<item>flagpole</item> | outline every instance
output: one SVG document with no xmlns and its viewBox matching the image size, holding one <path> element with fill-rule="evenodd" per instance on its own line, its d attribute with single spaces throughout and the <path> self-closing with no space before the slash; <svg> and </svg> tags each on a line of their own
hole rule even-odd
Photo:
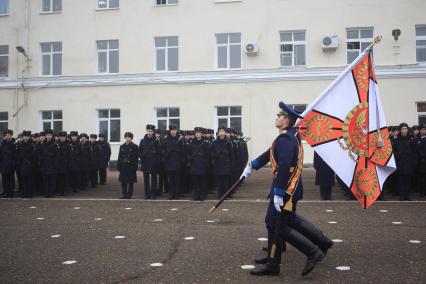
<svg viewBox="0 0 426 284">
<path fill-rule="evenodd" d="M 373 39 L 375 40 L 366 48 L 366 50 L 370 49 L 376 44 L 380 43 L 382 38 L 382 36 L 377 36 Z"/>
</svg>

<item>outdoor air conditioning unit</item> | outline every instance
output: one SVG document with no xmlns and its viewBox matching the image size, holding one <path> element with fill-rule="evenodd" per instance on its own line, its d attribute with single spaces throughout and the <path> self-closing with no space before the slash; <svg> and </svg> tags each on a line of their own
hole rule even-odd
<svg viewBox="0 0 426 284">
<path fill-rule="evenodd" d="M 245 46 L 245 51 L 248 56 L 256 56 L 258 54 L 259 50 L 257 44 L 250 43 Z"/>
<path fill-rule="evenodd" d="M 336 35 L 332 35 L 334 36 L 327 36 L 323 37 L 322 42 L 322 49 L 325 50 L 330 50 L 337 49 L 339 44 L 338 41 L 338 36 Z"/>
</svg>

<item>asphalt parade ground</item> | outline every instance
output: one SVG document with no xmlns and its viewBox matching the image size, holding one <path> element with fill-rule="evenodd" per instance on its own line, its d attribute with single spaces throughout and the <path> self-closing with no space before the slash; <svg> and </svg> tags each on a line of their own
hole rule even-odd
<svg viewBox="0 0 426 284">
<path fill-rule="evenodd" d="M 283 255 L 280 276 L 257 277 L 249 275 L 248 269 L 254 264 L 254 257 L 262 253 L 261 247 L 266 245 L 266 232 L 264 221 L 267 204 L 266 197 L 271 179 L 270 174 L 266 169 L 252 175 L 230 200 L 225 201 L 213 214 L 207 213 L 216 201 L 212 198 L 203 202 L 190 201 L 187 195 L 176 201 L 143 199 L 142 178 L 137 185 L 134 199 L 126 200 L 116 199 L 120 192 L 115 173 L 110 173 L 108 185 L 76 194 L 69 194 L 62 198 L 0 199 L 0 283 L 300 283 L 425 283 L 426 275 L 426 203 L 423 197 L 413 197 L 416 201 L 400 202 L 390 195 L 385 202 L 377 202 L 364 211 L 356 201 L 345 201 L 341 191 L 334 189 L 333 201 L 319 201 L 318 188 L 313 185 L 313 171 L 306 170 L 304 175 L 305 199 L 298 204 L 298 213 L 311 221 L 336 243 L 312 273 L 304 277 L 300 275 L 307 258 L 290 246 Z"/>
</svg>

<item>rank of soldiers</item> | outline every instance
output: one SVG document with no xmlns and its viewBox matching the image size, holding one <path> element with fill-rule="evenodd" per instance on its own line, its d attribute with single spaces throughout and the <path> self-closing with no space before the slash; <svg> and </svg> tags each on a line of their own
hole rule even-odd
<svg viewBox="0 0 426 284">
<path fill-rule="evenodd" d="M 165 195 L 170 199 L 178 199 L 180 195 L 192 193 L 194 200 L 204 200 L 208 193 L 216 192 L 218 197 L 222 196 L 229 186 L 238 179 L 248 160 L 247 139 L 243 137 L 243 133 L 221 126 L 214 137 L 214 130 L 197 127 L 190 131 L 179 130 L 171 124 L 168 131 L 157 130 L 154 125 L 147 125 L 145 135 L 137 146 L 133 141 L 133 134 L 127 131 L 124 136 L 124 143 L 120 146 L 117 163 L 122 191 L 121 199 L 132 199 L 134 185 L 137 181 L 136 171 L 141 170 L 143 175 L 145 199 L 153 199 Z M 50 198 L 56 195 L 64 195 L 66 191 L 78 192 L 87 188 L 106 184 L 111 154 L 111 148 L 104 135 L 91 134 L 90 137 L 84 133 L 62 131 L 56 134 L 51 130 L 33 134 L 29 131 L 24 131 L 13 139 L 13 131 L 7 129 L 3 134 L 3 139 L 0 145 L 0 167 L 3 185 L 3 197 L 10 198 L 15 197 L 15 175 L 17 179 L 18 191 L 21 197 L 30 198 L 36 193 Z"/>
</svg>

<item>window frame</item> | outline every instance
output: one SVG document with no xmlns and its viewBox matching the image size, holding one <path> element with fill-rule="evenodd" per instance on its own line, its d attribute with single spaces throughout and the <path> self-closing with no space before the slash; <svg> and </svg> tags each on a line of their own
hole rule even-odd
<svg viewBox="0 0 426 284">
<path fill-rule="evenodd" d="M 118 0 L 118 7 L 110 7 L 110 4 L 111 0 L 103 0 L 107 2 L 107 7 L 105 8 L 99 7 L 99 1 L 101 0 L 96 0 L 96 9 L 97 11 L 110 10 L 119 10 L 120 8 L 120 0 Z"/>
<path fill-rule="evenodd" d="M 0 13 L 0 17 L 5 17 L 10 15 L 10 0 L 3 0 L 6 1 L 7 5 L 7 13 L 3 14 L 4 13 Z"/>
<path fill-rule="evenodd" d="M 171 0 L 165 0 L 168 2 L 165 4 L 157 4 L 157 0 L 153 0 L 153 6 L 157 7 L 170 6 L 177 6 L 179 2 L 179 0 L 176 0 L 176 3 L 171 3 L 170 5 L 169 1 Z"/>
<path fill-rule="evenodd" d="M 120 43 L 118 39 L 114 39 L 112 40 L 96 40 L 95 44 L 96 50 L 96 64 L 97 62 L 96 69 L 96 74 L 99 75 L 119 74 L 120 72 Z M 112 51 L 118 51 L 118 65 L 117 67 L 118 71 L 116 72 L 110 72 L 110 52 Z M 99 51 L 106 52 L 107 56 L 107 60 L 106 65 L 107 72 L 100 72 L 99 69 Z M 107 42 L 107 49 L 98 49 L 98 43 L 101 42 Z M 110 46 L 110 42 L 112 41 L 117 41 L 118 43 L 118 48 L 116 49 L 111 49 Z"/>
<path fill-rule="evenodd" d="M 0 118 L 0 124 L 5 123 L 6 123 L 6 126 L 4 130 L 9 129 L 9 112 L 7 111 L 0 111 L 0 113 L 6 113 L 7 117 L 7 120 L 1 120 Z M 3 132 L 3 131 L 0 132 L 2 136 Z"/>
<path fill-rule="evenodd" d="M 8 78 L 9 76 L 9 68 L 10 50 L 9 45 L 0 45 L 2 46 L 6 46 L 7 48 L 7 54 L 0 54 L 0 57 L 6 57 L 7 59 L 7 72 L 5 76 L 0 75 L 0 78 Z"/>
<path fill-rule="evenodd" d="M 181 108 L 178 106 L 174 106 L 176 107 L 154 107 L 154 115 L 155 125 L 158 130 L 159 128 L 158 124 L 159 120 L 165 120 L 166 122 L 166 129 L 164 130 L 168 131 L 169 130 L 170 122 L 171 119 L 177 119 L 179 120 L 179 124 L 178 129 L 180 129 L 181 125 Z M 160 109 L 167 109 L 167 116 L 163 117 L 158 117 L 158 110 Z M 179 111 L 179 116 L 170 116 L 170 109 L 178 109 Z"/>
<path fill-rule="evenodd" d="M 426 101 L 419 101 L 417 102 L 416 103 L 417 122 L 419 126 L 420 124 L 420 117 L 424 117 L 426 122 L 426 111 L 424 112 L 420 111 L 419 113 L 418 108 L 418 104 L 425 104 L 426 106 Z"/>
<path fill-rule="evenodd" d="M 214 123 L 215 129 L 218 129 L 219 125 L 219 119 L 227 119 L 227 126 L 225 127 L 230 128 L 231 126 L 231 118 L 240 118 L 241 120 L 240 131 L 244 130 L 243 129 L 243 106 L 241 105 L 216 105 L 214 108 Z M 224 107 L 228 108 L 228 115 L 224 116 L 224 115 L 219 116 L 218 113 L 218 108 L 224 108 Z M 239 107 L 240 109 L 241 114 L 239 115 L 231 115 L 231 108 L 233 108 L 234 107 Z"/>
<path fill-rule="evenodd" d="M 43 110 L 39 111 L 40 120 L 39 127 L 41 133 L 41 131 L 45 131 L 43 128 L 43 124 L 46 122 L 50 122 L 50 129 L 52 129 L 55 133 L 54 126 L 54 122 L 61 122 L 61 132 L 63 129 L 63 111 L 58 109 L 56 110 Z M 43 119 L 43 113 L 48 113 L 50 112 L 51 114 L 51 119 Z M 54 112 L 61 112 L 61 119 L 55 119 L 54 116 Z"/>
<path fill-rule="evenodd" d="M 40 63 L 41 61 L 40 68 L 40 77 L 57 77 L 62 76 L 63 62 L 63 48 L 62 41 L 59 41 L 55 42 L 40 42 L 40 46 L 39 44 L 41 57 Z M 60 74 L 53 74 L 53 65 L 54 67 L 53 60 L 53 55 L 56 54 L 61 54 L 61 70 Z M 50 74 L 43 74 L 43 68 L 44 64 L 43 57 L 45 55 L 49 55 L 50 57 Z M 53 44 L 55 43 L 60 43 L 61 45 L 61 51 L 53 51 Z M 43 52 L 42 44 L 50 44 L 50 52 Z"/>
<path fill-rule="evenodd" d="M 120 144 L 122 139 L 121 135 L 122 131 L 121 124 L 121 115 L 122 113 L 120 108 L 99 108 L 101 109 L 97 109 L 97 119 L 96 130 L 99 135 L 100 131 L 100 122 L 103 121 L 107 121 L 108 123 L 108 131 L 107 135 L 108 141 L 111 144 Z M 119 140 L 117 141 L 111 141 L 111 121 L 114 120 L 118 120 L 119 122 L 120 127 L 119 134 Z M 100 111 L 108 111 L 108 117 L 106 118 L 100 118 L 99 115 Z M 111 117 L 111 111 L 116 111 L 116 110 L 120 111 L 120 115 L 118 118 L 114 117 Z"/>
<path fill-rule="evenodd" d="M 179 70 L 179 37 L 177 36 L 156 36 L 158 37 L 154 37 L 155 59 L 155 71 L 160 73 L 165 72 L 178 72 Z M 173 49 L 176 48 L 177 50 L 177 69 L 175 70 L 169 70 L 169 49 Z M 157 58 L 157 52 L 161 50 L 165 50 L 165 59 L 164 57 L 165 63 L 165 70 L 160 70 L 158 69 Z M 157 47 L 155 43 L 155 40 L 160 38 L 164 38 L 166 41 L 166 45 L 163 47 Z M 178 45 L 174 46 L 175 45 L 169 46 L 169 39 L 173 37 L 177 37 L 177 44 Z"/>
<path fill-rule="evenodd" d="M 421 65 L 426 64 L 426 57 L 424 61 L 418 61 L 417 56 L 417 51 L 418 47 L 417 44 L 417 40 L 425 40 L 426 42 L 426 35 L 422 36 L 418 36 L 417 33 L 417 29 L 420 28 L 425 28 L 426 30 L 426 25 L 416 25 L 415 28 L 415 35 L 416 45 L 415 43 L 416 51 L 416 62 Z M 421 47 L 421 48 L 426 50 L 426 44 Z"/>
<path fill-rule="evenodd" d="M 215 41 L 215 69 L 219 71 L 234 70 L 241 70 L 242 68 L 243 62 L 242 41 L 242 33 L 240 32 L 231 32 L 229 33 L 215 33 L 214 37 Z M 235 68 L 231 68 L 230 65 L 231 60 L 230 57 L 230 48 L 231 44 L 233 46 L 239 45 L 240 47 L 240 67 Z M 220 68 L 219 65 L 219 47 L 221 47 L 222 46 L 226 46 L 227 48 L 227 67 L 225 68 Z M 235 43 L 230 43 L 230 36 L 233 34 L 239 34 L 240 36 L 240 40 L 239 44 Z M 218 36 L 220 35 L 227 35 L 227 42 L 226 44 L 220 43 L 219 45 L 218 40 Z"/>
<path fill-rule="evenodd" d="M 306 34 L 306 30 L 282 30 L 284 31 L 279 31 L 279 62 L 280 68 L 289 68 L 306 67 L 307 65 L 307 47 Z M 292 46 L 291 56 L 292 60 L 292 64 L 290 65 L 283 65 L 281 62 L 281 57 L 283 53 L 290 53 L 288 52 L 282 52 L 281 50 L 281 46 L 285 44 L 291 44 Z M 303 45 L 305 50 L 304 55 L 304 64 L 295 64 L 295 48 L 294 48 L 296 45 L 299 46 Z M 291 33 L 291 41 L 282 41 L 281 38 L 281 34 L 285 34 L 286 33 Z M 299 40 L 294 40 L 294 34 L 296 33 L 304 33 L 304 37 L 305 39 L 303 41 Z"/>
<path fill-rule="evenodd" d="M 361 49 L 361 45 L 364 43 L 371 44 L 374 40 L 374 27 L 356 27 L 352 28 L 346 28 L 346 64 L 350 64 L 354 61 L 348 62 L 349 60 L 348 54 L 349 50 L 347 46 L 349 42 L 359 42 L 360 47 L 359 48 L 357 58 L 364 50 Z M 372 32 L 372 37 L 367 39 L 368 38 L 362 38 L 361 35 L 361 31 L 365 31 L 367 30 L 371 30 Z M 350 31 L 358 31 L 358 38 L 356 39 L 348 39 L 348 32 Z M 353 52 L 356 49 L 352 49 Z"/>
<path fill-rule="evenodd" d="M 55 1 L 55 0 L 41 0 L 41 9 L 40 14 L 51 14 L 62 13 L 63 9 L 63 1 L 61 0 L 56 0 L 59 1 L 60 1 L 61 5 L 61 10 L 53 11 L 53 1 Z M 49 1 L 50 5 L 50 10 L 47 11 L 43 10 L 44 6 L 44 1 Z"/>
</svg>

